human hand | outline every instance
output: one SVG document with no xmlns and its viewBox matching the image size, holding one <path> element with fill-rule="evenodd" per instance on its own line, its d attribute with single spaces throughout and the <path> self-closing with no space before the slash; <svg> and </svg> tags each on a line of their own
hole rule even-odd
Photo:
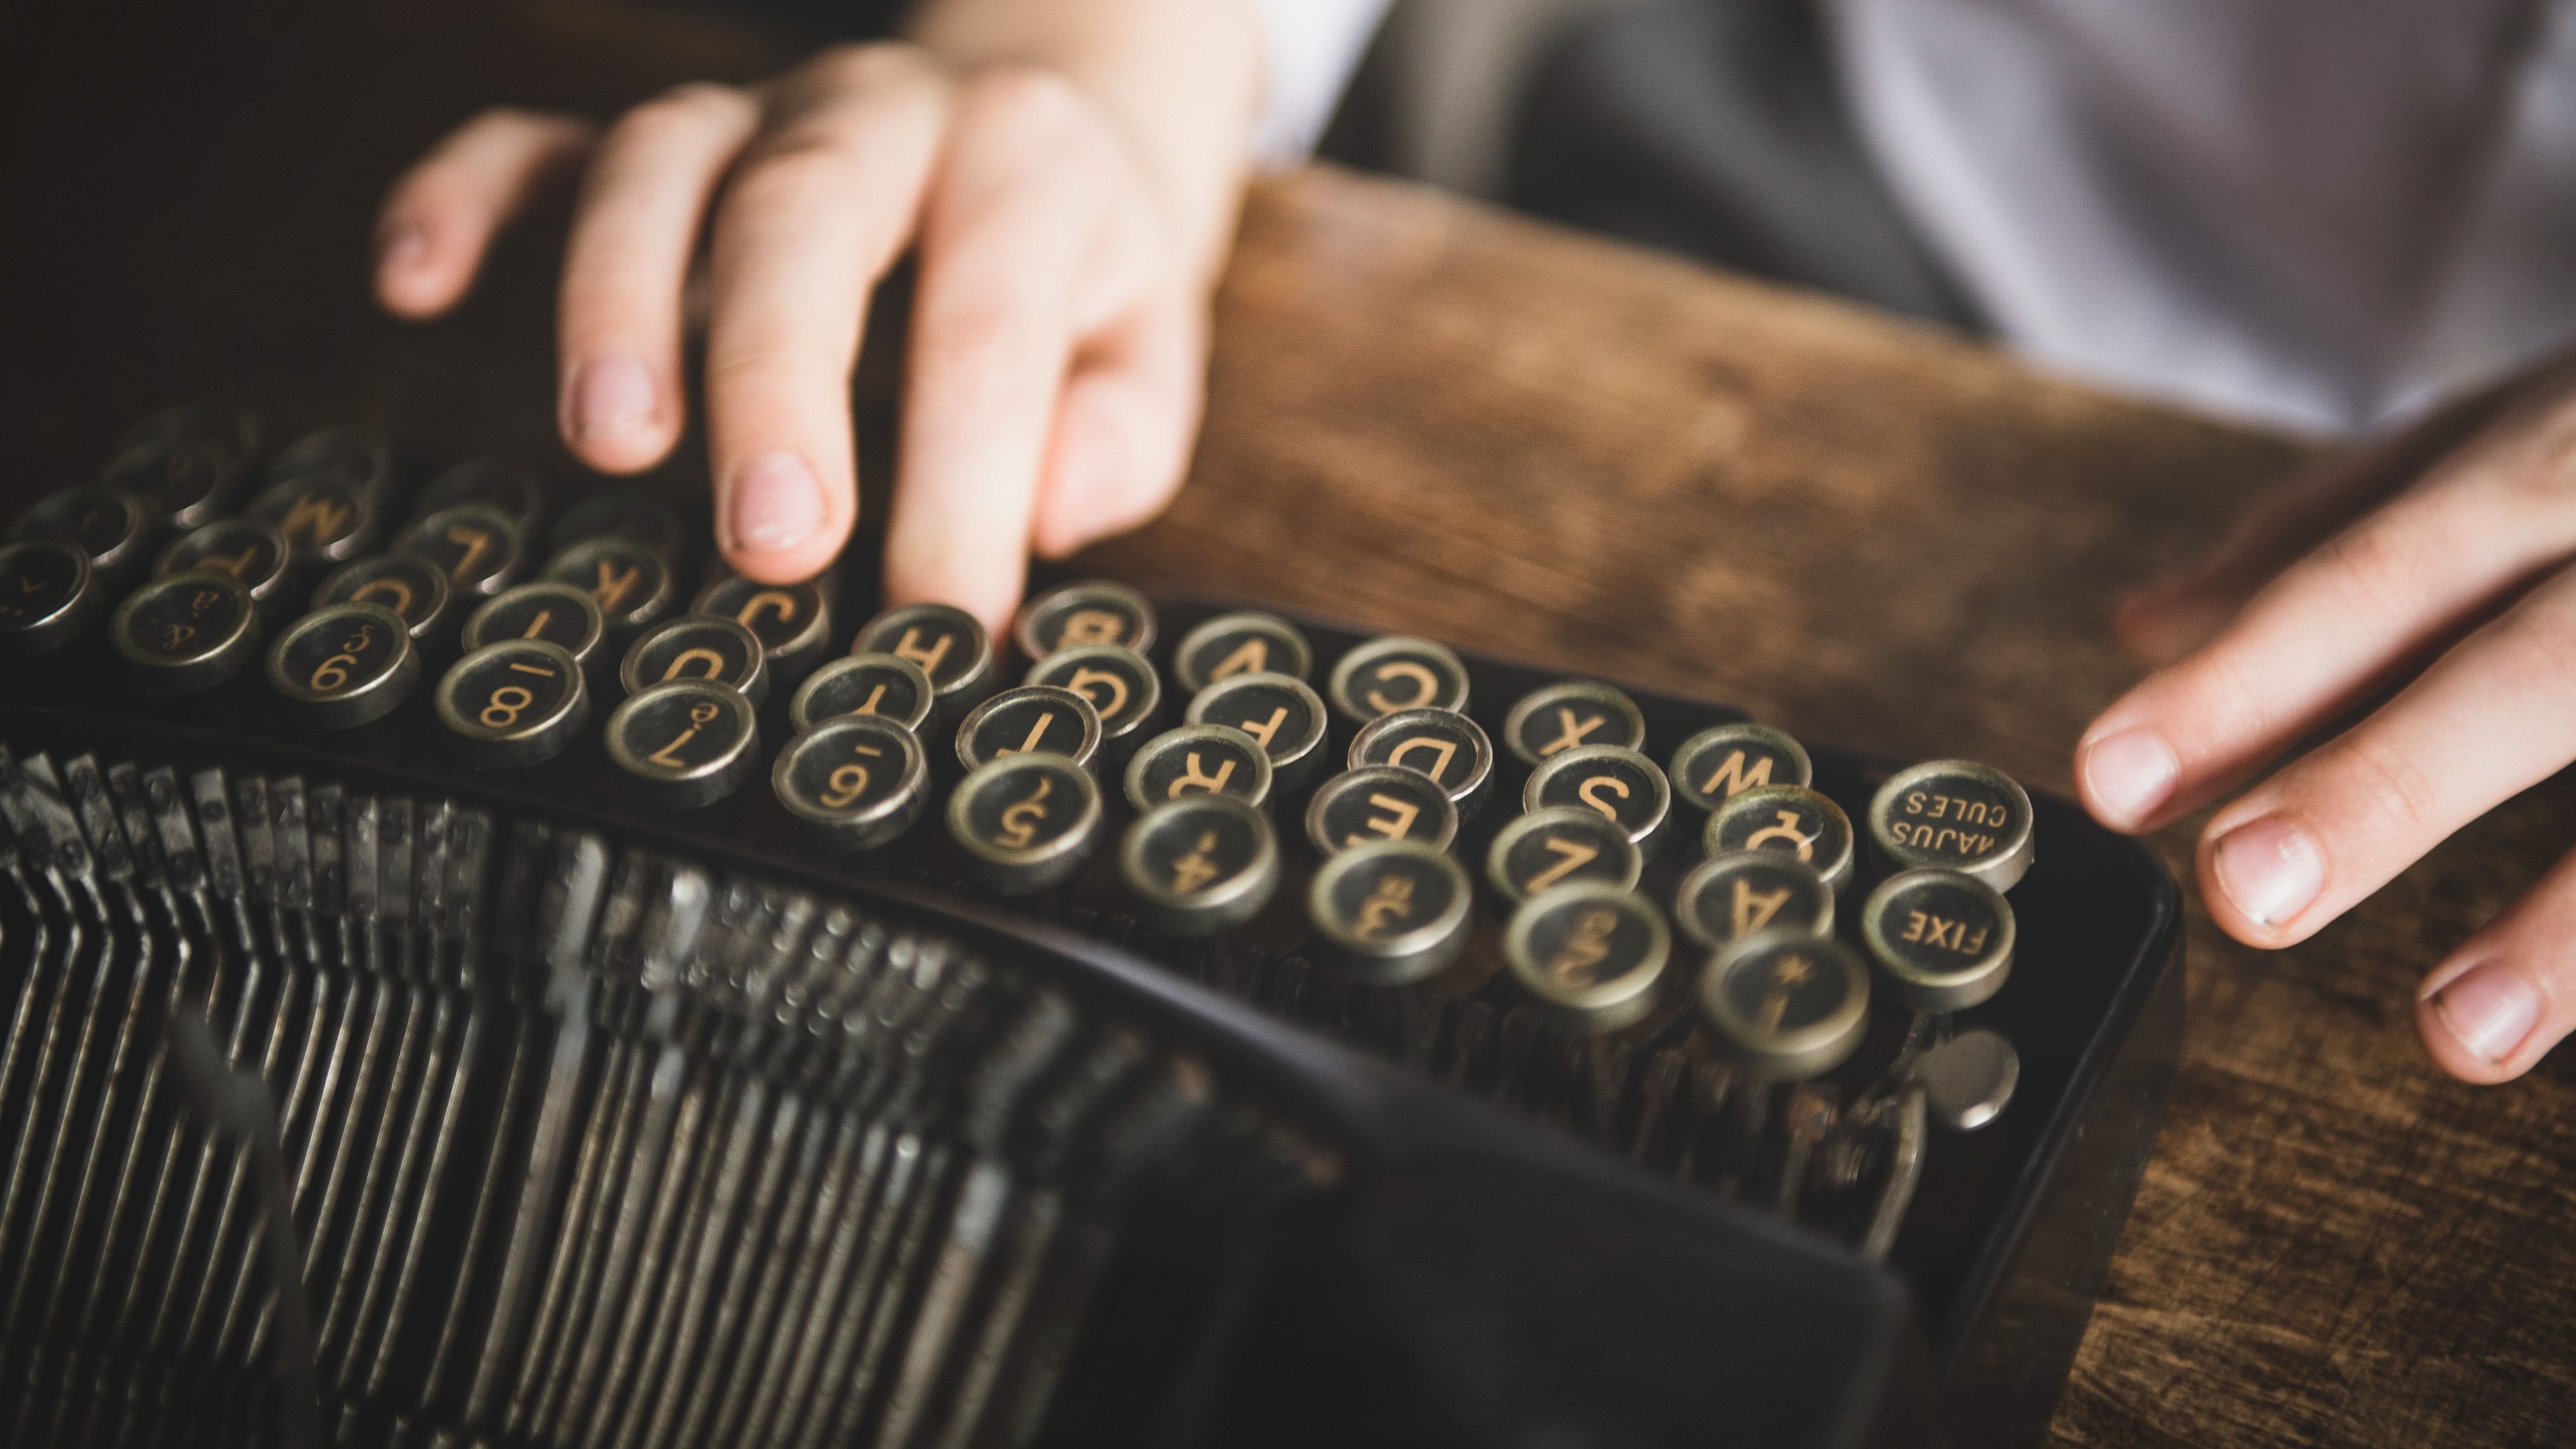
<svg viewBox="0 0 2576 1449">
<path fill-rule="evenodd" d="M 2576 367 L 2560 367 L 2452 408 L 2391 445 L 2333 467 L 2255 512 L 2198 572 L 2131 597 L 2118 620 L 2124 644 L 2160 669 L 2103 712 L 2077 746 L 2076 775 L 2086 806 L 2107 825 L 2132 832 L 2156 829 L 2237 787 L 2344 712 L 2402 679 L 2405 686 L 2356 724 L 2300 756 L 2216 812 L 2199 842 L 2198 875 L 2203 899 L 2219 926 L 2246 943 L 2274 949 L 2306 939 L 2479 814 L 2576 760 Z M 2576 855 L 2427 974 L 2417 995 L 2417 1028 L 2429 1052 L 2450 1073 L 2476 1083 L 2517 1077 L 2576 1026 Z"/>
</svg>

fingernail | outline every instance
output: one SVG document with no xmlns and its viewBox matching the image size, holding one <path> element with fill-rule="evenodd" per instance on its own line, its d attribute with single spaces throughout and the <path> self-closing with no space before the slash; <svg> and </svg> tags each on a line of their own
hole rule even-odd
<svg viewBox="0 0 2576 1449">
<path fill-rule="evenodd" d="M 2214 873 L 2222 890 L 2240 913 L 2262 926 L 2275 926 L 2292 918 L 2314 900 L 2323 885 L 2322 853 L 2307 832 L 2286 818 L 2274 814 L 2238 827 L 2220 838 L 2213 850 Z"/>
<path fill-rule="evenodd" d="M 2540 1015 L 2541 1001 L 2538 991 L 2522 976 L 2496 961 L 2483 962 L 2451 980 L 2432 998 L 2436 1013 L 2449 1031 L 2465 1047 L 2490 1063 L 2501 1063 L 2519 1047 L 2532 1030 Z"/>
<path fill-rule="evenodd" d="M 2158 734 L 2143 728 L 2130 728 L 2109 735 L 2086 746 L 2080 766 L 2087 796 L 2105 822 L 2122 829 L 2135 827 L 2168 799 L 2178 778 L 2178 758 Z"/>
<path fill-rule="evenodd" d="M 426 236 L 418 226 L 403 225 L 394 229 L 383 238 L 378 253 L 380 268 L 401 273 L 414 269 L 424 260 L 427 250 Z"/>
<path fill-rule="evenodd" d="M 619 355 L 586 359 L 577 367 L 569 393 L 568 432 L 575 439 L 614 436 L 643 428 L 655 412 L 655 388 L 650 372 L 637 360 Z"/>
<path fill-rule="evenodd" d="M 757 552 L 782 551 L 801 543 L 823 523 L 826 512 L 819 482 L 805 461 L 790 451 L 773 451 L 750 458 L 735 473 L 728 506 L 728 518 L 733 546 Z"/>
</svg>

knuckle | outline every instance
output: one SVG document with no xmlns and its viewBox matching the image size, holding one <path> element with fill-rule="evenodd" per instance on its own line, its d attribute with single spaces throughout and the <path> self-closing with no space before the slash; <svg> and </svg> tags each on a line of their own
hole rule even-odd
<svg viewBox="0 0 2576 1449">
<path fill-rule="evenodd" d="M 1078 86 L 1058 73 L 1042 67 L 1018 64 L 994 66 L 976 76 L 966 92 L 964 107 L 969 123 L 1003 141 L 1031 141 L 1059 139 L 1081 124 L 1088 114 L 1088 103 Z"/>
<path fill-rule="evenodd" d="M 747 106 L 747 96 L 735 88 L 710 82 L 687 82 L 635 106 L 620 118 L 612 130 L 613 142 L 642 149 L 656 149 L 717 122 Z"/>
<path fill-rule="evenodd" d="M 920 345 L 931 363 L 981 374 L 993 373 L 1030 353 L 1040 330 L 1030 308 L 1006 297 L 979 295 L 926 306 L 920 320 Z"/>
<path fill-rule="evenodd" d="M 2326 543 L 2318 557 L 2327 578 L 2378 617 L 2414 618 L 2429 605 L 2428 589 L 2436 563 L 2425 550 L 2425 530 L 2395 526 L 2380 520 L 2348 530 Z"/>
<path fill-rule="evenodd" d="M 769 138 L 741 166 L 727 186 L 728 209 L 800 208 L 848 190 L 854 159 L 847 146 L 834 136 L 800 129 Z"/>
<path fill-rule="evenodd" d="M 906 81 L 920 74 L 927 64 L 926 53 L 917 45 L 897 40 L 835 45 L 817 54 L 798 71 L 799 82 L 826 91 L 869 88 Z"/>
<path fill-rule="evenodd" d="M 2427 830 L 2438 830 L 2441 794 L 2433 778 L 2410 757 L 2366 729 L 2343 743 L 2329 773 L 2340 792 L 2347 793 L 2386 838 L 2419 850 L 2433 843 L 2424 837 Z"/>
</svg>

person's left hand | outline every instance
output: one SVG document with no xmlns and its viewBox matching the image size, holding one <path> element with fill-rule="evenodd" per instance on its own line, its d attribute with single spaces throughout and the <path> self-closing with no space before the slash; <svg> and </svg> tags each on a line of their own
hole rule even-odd
<svg viewBox="0 0 2576 1449">
<path fill-rule="evenodd" d="M 2162 667 L 2098 717 L 2077 746 L 2076 775 L 2085 804 L 2107 826 L 2149 831 L 2203 807 L 2377 692 L 2405 680 L 2393 697 L 2215 812 L 2199 843 L 2198 872 L 2203 899 L 2219 926 L 2247 944 L 2278 949 L 2311 936 L 2476 816 L 2576 760 L 2576 369 L 2561 368 L 2432 423 L 2388 448 L 2341 464 L 2255 513 L 2198 572 L 2131 597 L 2118 624 L 2131 651 Z M 2417 1029 L 2435 1060 L 2459 1078 L 2488 1084 L 2519 1076 L 2576 1026 L 2576 854 L 2429 972 L 2417 994 Z"/>
</svg>

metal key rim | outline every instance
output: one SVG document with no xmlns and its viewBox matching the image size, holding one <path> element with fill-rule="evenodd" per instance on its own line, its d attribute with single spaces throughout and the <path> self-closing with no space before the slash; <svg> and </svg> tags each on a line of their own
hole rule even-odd
<svg viewBox="0 0 2576 1449">
<path fill-rule="evenodd" d="M 1523 695 L 1508 712 L 1502 728 L 1503 746 L 1525 765 L 1535 770 L 1551 758 L 1526 749 L 1521 738 L 1522 727 L 1535 712 L 1570 699 L 1586 699 L 1603 706 L 1623 728 L 1623 738 L 1580 743 L 1570 748 L 1583 748 L 1588 743 L 1615 744 L 1633 750 L 1643 748 L 1646 731 L 1642 712 L 1630 696 L 1613 686 L 1593 680 L 1572 679 L 1544 685 Z"/>
<path fill-rule="evenodd" d="M 890 717 L 850 714 L 829 717 L 799 732 L 781 750 L 771 772 L 773 793 L 783 808 L 800 820 L 865 849 L 900 835 L 919 819 L 929 802 L 928 753 L 913 731 Z M 811 802 L 792 787 L 795 767 L 804 754 L 842 736 L 864 734 L 891 742 L 902 758 L 895 790 L 866 809 L 834 809 Z"/>
<path fill-rule="evenodd" d="M 1389 766 L 1370 766 L 1334 775 L 1319 786 L 1309 800 L 1304 823 L 1309 840 L 1323 857 L 1335 856 L 1362 846 L 1332 843 L 1326 833 L 1330 806 L 1349 791 L 1393 779 L 1399 784 L 1424 786 L 1428 798 L 1438 802 L 1440 827 L 1434 839 L 1414 841 L 1444 852 L 1454 846 L 1460 825 L 1455 805 L 1438 785 L 1416 772 Z"/>
<path fill-rule="evenodd" d="M 2034 859 L 2035 812 L 2027 791 L 2014 778 L 1992 767 L 1968 760 L 1924 761 L 1896 772 L 1873 794 L 1867 814 L 1872 845 L 1886 861 L 1901 868 L 1943 868 L 1975 877 L 1999 891 L 2009 891 L 2027 872 Z M 2011 832 L 1998 849 L 1979 860 L 1965 862 L 1938 858 L 1892 840 L 1893 812 L 1905 794 L 1924 781 L 1944 775 L 1964 776 L 2000 796 L 2011 822 Z"/>
<path fill-rule="evenodd" d="M 882 652 L 860 652 L 824 662 L 798 686 L 789 702 L 789 723 L 798 733 L 828 720 L 846 717 L 873 717 L 887 719 L 917 733 L 929 719 L 936 699 L 935 687 L 917 663 L 900 656 Z M 834 680 L 863 668 L 891 669 L 904 674 L 914 689 L 914 707 L 907 715 L 858 715 L 855 711 L 816 717 L 812 712 L 814 698 Z"/>
<path fill-rule="evenodd" d="M 1905 870 L 1884 879 L 1871 891 L 1862 908 L 1859 925 L 1873 965 L 1887 979 L 1891 995 L 1915 1010 L 1933 1012 L 1962 1011 L 1991 999 L 2009 981 L 2018 931 L 2014 913 L 2001 891 L 1977 877 L 1955 869 L 1926 867 Z M 1883 914 L 1907 892 L 1928 886 L 1943 886 L 1968 892 L 1993 913 L 1993 936 L 1985 951 L 1953 971 L 1927 972 L 1905 958 L 1890 938 Z"/>
<path fill-rule="evenodd" d="M 265 670 L 269 685 L 286 699 L 313 709 L 316 719 L 335 727 L 351 727 L 377 720 L 403 702 L 420 672 L 419 652 L 401 617 L 388 607 L 370 601 L 350 600 L 310 611 L 280 631 L 267 650 Z M 388 630 L 393 641 L 392 656 L 383 671 L 354 696 L 314 689 L 309 680 L 297 681 L 289 675 L 286 656 L 297 640 L 312 633 L 343 627 L 354 617 Z"/>
<path fill-rule="evenodd" d="M 1867 1033 L 1869 1006 L 1869 977 L 1855 954 L 1837 940 L 1781 929 L 1753 933 L 1714 953 L 1703 971 L 1698 992 L 1699 1011 L 1717 1028 L 1721 1050 L 1773 1080 L 1800 1080 L 1824 1074 L 1845 1061 Z M 1844 978 L 1846 989 L 1841 1004 L 1825 1019 L 1788 1033 L 1767 1028 L 1739 1013 L 1723 988 L 1727 976 L 1746 961 L 1783 949 L 1798 949 L 1829 963 Z M 1769 1039 L 1771 1044 L 1757 1050 L 1744 1047 L 1743 1041 Z"/>
<path fill-rule="evenodd" d="M 1120 842 L 1119 865 L 1122 881 L 1167 925 L 1186 921 L 1209 932 L 1230 928 L 1257 911 L 1275 887 L 1280 873 L 1280 851 L 1266 815 L 1229 794 L 1200 794 L 1166 802 L 1136 817 Z M 1233 816 L 1249 830 L 1255 842 L 1254 857 L 1245 867 L 1205 890 L 1183 895 L 1170 890 L 1146 868 L 1145 847 L 1151 836 L 1176 818 L 1212 811 Z"/>
<path fill-rule="evenodd" d="M 1603 831 L 1605 838 L 1615 840 L 1624 852 L 1619 889 L 1634 891 L 1642 875 L 1643 856 L 1620 828 L 1604 819 L 1596 812 L 1580 806 L 1554 806 L 1520 815 L 1501 827 L 1487 851 L 1485 873 L 1487 883 L 1513 908 L 1535 897 L 1524 893 L 1506 875 L 1509 854 L 1523 837 L 1543 830 L 1573 827 Z M 1553 890 L 1575 882 L 1564 882 L 1547 888 Z"/>
<path fill-rule="evenodd" d="M 1615 1031 L 1648 1015 L 1670 960 L 1671 934 L 1659 910 L 1635 890 L 1605 882 L 1577 882 L 1558 885 L 1522 901 L 1505 927 L 1504 962 L 1516 985 L 1551 1014 L 1575 1020 L 1596 1032 Z M 1611 979 L 1586 987 L 1563 987 L 1549 981 L 1533 955 L 1532 936 L 1545 917 L 1586 904 L 1607 905 L 1646 925 L 1647 946 L 1637 965 Z"/>
<path fill-rule="evenodd" d="M 1403 980 L 1419 979 L 1446 964 L 1446 947 L 1463 937 L 1473 890 L 1462 868 L 1450 854 L 1410 840 L 1384 840 L 1346 849 L 1330 857 L 1314 874 L 1308 890 L 1308 915 L 1316 928 L 1336 950 L 1357 960 L 1412 967 L 1401 975 Z M 1334 891 L 1342 878 L 1378 859 L 1396 856 L 1421 861 L 1451 884 L 1450 900 L 1436 917 L 1393 936 L 1370 942 L 1347 931 L 1332 906 Z"/>
</svg>

